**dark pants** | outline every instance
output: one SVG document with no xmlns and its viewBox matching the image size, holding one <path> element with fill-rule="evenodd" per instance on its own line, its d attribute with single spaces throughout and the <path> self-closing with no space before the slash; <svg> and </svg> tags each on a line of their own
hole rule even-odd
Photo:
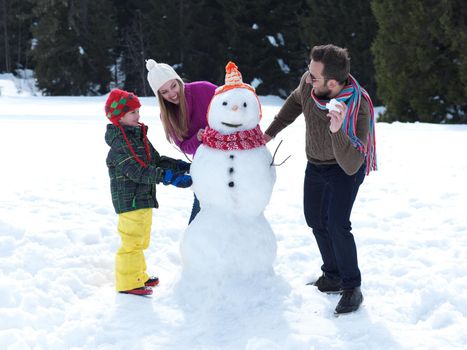
<svg viewBox="0 0 467 350">
<path fill-rule="evenodd" d="M 359 188 L 365 178 L 365 163 L 356 174 L 349 176 L 337 165 L 315 165 L 308 162 L 305 174 L 304 189 L 304 211 L 306 222 L 312 229 L 320 251 L 323 262 L 321 269 L 329 277 L 341 280 L 342 288 L 346 289 L 361 286 L 361 277 L 358 265 L 356 245 L 351 230 L 350 214 Z"/>
<path fill-rule="evenodd" d="M 189 223 L 187 224 L 190 224 L 194 219 L 199 212 L 200 210 L 200 203 L 195 194 L 194 196 L 194 200 L 191 214 L 189 219 Z"/>
</svg>

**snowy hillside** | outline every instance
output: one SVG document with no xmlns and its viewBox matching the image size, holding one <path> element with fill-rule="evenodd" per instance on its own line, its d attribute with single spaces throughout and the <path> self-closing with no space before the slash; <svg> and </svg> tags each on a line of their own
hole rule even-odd
<svg viewBox="0 0 467 350">
<path fill-rule="evenodd" d="M 271 199 L 265 213 L 277 237 L 278 253 L 274 267 L 277 275 L 283 278 L 287 292 L 275 298 L 260 298 L 254 303 L 243 302 L 241 294 L 230 304 L 207 298 L 202 308 L 181 303 L 174 291 L 181 269 L 179 243 L 191 210 L 192 194 L 191 190 L 158 186 L 159 209 L 154 212 L 151 246 L 146 253 L 149 272 L 159 275 L 161 283 L 150 298 L 118 294 L 114 290 L 114 256 L 119 244 L 116 228 L 117 218 L 112 207 L 105 159 L 108 149 L 104 141 L 106 120 L 103 109 L 105 97 L 24 97 L 4 95 L 0 96 L 0 146 L 3 165 L 0 178 L 0 349 L 174 349 L 280 350 L 341 349 L 465 349 L 467 345 L 467 255 L 466 188 L 467 158 L 459 151 L 467 148 L 467 125 L 377 124 L 377 144 L 379 171 L 370 174 L 362 186 L 354 208 L 352 225 L 358 247 L 364 303 L 358 313 L 334 318 L 333 311 L 339 296 L 322 294 L 306 284 L 320 275 L 320 256 L 311 230 L 306 226 L 302 212 L 302 187 L 306 161 L 304 151 L 304 123 L 301 117 L 267 146 L 273 152 L 280 140 L 284 140 L 276 158 L 280 160 L 291 154 L 291 158 L 277 170 L 277 179 Z M 141 120 L 149 126 L 149 138 L 161 154 L 184 158 L 165 139 L 154 98 L 142 98 Z M 282 103 L 278 98 L 263 98 L 263 130 L 267 127 Z M 202 290 L 194 298 L 202 297 Z"/>
<path fill-rule="evenodd" d="M 0 97 L 3 96 L 13 97 L 16 96 L 40 96 L 41 94 L 36 86 L 36 82 L 33 76 L 33 72 L 30 70 L 18 70 L 18 74 L 14 75 L 11 73 L 6 73 L 0 74 Z"/>
</svg>

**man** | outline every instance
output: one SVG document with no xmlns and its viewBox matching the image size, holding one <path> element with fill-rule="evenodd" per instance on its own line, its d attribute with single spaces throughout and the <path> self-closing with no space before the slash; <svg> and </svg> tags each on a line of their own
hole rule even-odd
<svg viewBox="0 0 467 350">
<path fill-rule="evenodd" d="M 359 187 L 370 170 L 376 170 L 373 105 L 370 98 L 366 92 L 350 74 L 350 60 L 347 50 L 333 45 L 313 46 L 308 70 L 302 77 L 299 85 L 291 94 L 265 133 L 265 138 L 268 142 L 303 113 L 306 125 L 306 147 L 307 163 L 304 185 L 304 212 L 307 224 L 311 227 L 323 260 L 322 275 L 314 282 L 309 283 L 325 293 L 343 293 L 335 310 L 336 314 L 352 312 L 358 309 L 364 299 L 360 289 L 361 277 L 358 266 L 356 245 L 351 230 L 350 215 Z M 337 110 L 328 110 L 326 104 L 332 99 L 337 99 Z"/>
</svg>

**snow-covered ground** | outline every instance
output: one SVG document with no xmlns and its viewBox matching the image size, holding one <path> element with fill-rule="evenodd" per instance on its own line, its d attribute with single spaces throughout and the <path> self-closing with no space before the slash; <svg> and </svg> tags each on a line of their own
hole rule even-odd
<svg viewBox="0 0 467 350">
<path fill-rule="evenodd" d="M 265 214 L 277 236 L 278 250 L 275 270 L 290 286 L 287 294 L 243 307 L 239 296 L 234 308 L 215 299 L 205 301 L 204 309 L 183 305 L 173 293 L 181 271 L 179 244 L 191 210 L 192 192 L 188 189 L 158 186 L 158 197 L 161 207 L 154 212 L 152 242 L 146 254 L 149 270 L 160 277 L 161 283 L 151 298 L 117 294 L 114 290 L 114 255 L 119 245 L 116 229 L 117 218 L 112 207 L 105 159 L 108 149 L 103 139 L 106 121 L 103 109 L 105 97 L 25 97 L 3 95 L 0 99 L 0 144 L 2 164 L 0 178 L 0 349 L 232 349 L 260 350 L 281 349 L 465 349 L 467 345 L 467 187 L 465 183 L 467 160 L 462 151 L 467 149 L 467 125 L 377 124 L 377 145 L 379 170 L 367 177 L 357 198 L 352 218 L 363 281 L 364 304 L 357 313 L 335 318 L 332 313 L 339 297 L 322 294 L 306 284 L 320 275 L 320 256 L 310 229 L 306 226 L 302 212 L 302 187 L 306 160 L 304 153 L 304 123 L 301 117 L 268 145 L 271 151 L 283 140 L 276 157 L 278 161 L 291 154 L 291 158 L 277 170 L 277 182 Z M 142 98 L 142 121 L 149 125 L 149 138 L 161 154 L 183 158 L 165 139 L 159 119 L 155 98 Z M 283 101 L 273 97 L 264 97 L 262 126 L 265 130 Z"/>
<path fill-rule="evenodd" d="M 38 96 L 42 95 L 36 86 L 36 81 L 33 76 L 33 71 L 28 69 L 26 70 L 17 70 L 17 74 L 15 75 L 11 73 L 4 73 L 0 74 L 0 97 L 5 96 L 11 97 L 18 96 Z"/>
</svg>

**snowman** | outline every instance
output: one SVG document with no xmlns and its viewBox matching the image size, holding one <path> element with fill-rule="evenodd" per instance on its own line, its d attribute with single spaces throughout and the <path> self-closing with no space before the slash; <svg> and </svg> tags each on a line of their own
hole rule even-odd
<svg viewBox="0 0 467 350">
<path fill-rule="evenodd" d="M 254 88 L 242 82 L 242 76 L 233 62 L 229 62 L 226 67 L 225 85 L 218 87 L 207 111 L 208 125 L 202 138 L 202 144 L 198 149 L 191 166 L 190 172 L 193 180 L 193 189 L 201 203 L 201 211 L 187 228 L 181 242 L 181 253 L 183 269 L 182 279 L 190 285 L 203 283 L 217 288 L 238 283 L 253 284 L 264 278 L 274 276 L 273 265 L 276 255 L 276 240 L 273 232 L 264 215 L 264 210 L 270 199 L 276 176 L 271 154 L 266 147 L 259 124 L 261 117 L 261 107 Z"/>
</svg>

